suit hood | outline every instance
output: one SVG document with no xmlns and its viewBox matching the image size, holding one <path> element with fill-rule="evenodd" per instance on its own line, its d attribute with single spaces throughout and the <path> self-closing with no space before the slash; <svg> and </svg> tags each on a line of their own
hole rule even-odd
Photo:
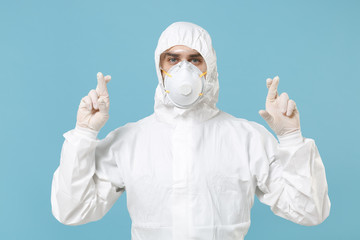
<svg viewBox="0 0 360 240">
<path fill-rule="evenodd" d="M 174 123 L 179 121 L 188 122 L 203 122 L 215 116 L 219 111 L 216 106 L 218 99 L 219 88 L 217 67 L 216 62 L 216 53 L 212 46 L 212 41 L 210 36 L 206 30 L 195 24 L 188 22 L 175 22 L 166 28 L 162 33 L 159 39 L 155 52 L 155 64 L 158 81 L 158 85 L 156 89 L 154 111 L 157 118 L 164 121 Z M 166 50 L 177 45 L 184 45 L 197 51 L 201 54 L 205 61 L 207 66 L 207 74 L 204 89 L 204 93 L 200 100 L 195 105 L 190 108 L 184 109 L 179 108 L 173 105 L 166 96 L 163 83 L 163 80 L 160 68 L 160 55 Z"/>
</svg>

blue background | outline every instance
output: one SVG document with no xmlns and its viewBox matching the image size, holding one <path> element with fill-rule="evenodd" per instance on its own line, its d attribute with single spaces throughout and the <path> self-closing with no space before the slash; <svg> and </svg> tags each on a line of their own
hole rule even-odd
<svg viewBox="0 0 360 240">
<path fill-rule="evenodd" d="M 103 220 L 76 227 L 61 225 L 51 214 L 50 195 L 52 175 L 59 163 L 61 147 L 64 140 L 62 134 L 75 126 L 77 109 L 81 98 L 97 85 L 96 76 L 97 71 L 113 75 L 108 87 L 111 100 L 110 118 L 98 137 L 103 138 L 112 130 L 128 122 L 138 120 L 153 113 L 154 94 L 157 80 L 154 64 L 154 51 L 160 34 L 167 26 L 176 21 L 190 21 L 202 26 L 210 33 L 217 54 L 220 86 L 219 108 L 236 116 L 259 122 L 269 128 L 266 123 L 258 114 L 258 110 L 263 108 L 267 91 L 265 81 L 267 77 L 280 76 L 279 92 L 286 91 L 296 102 L 299 109 L 303 136 L 315 139 L 326 169 L 332 207 L 330 215 L 323 224 L 312 227 L 300 226 L 275 216 L 268 207 L 256 201 L 252 211 L 252 224 L 246 239 L 318 239 L 359 239 L 359 180 L 360 158 L 359 153 L 360 93 L 360 1 L 181 1 L 1 1 L 0 8 L 1 131 L 0 218 L 0 239 L 130 239 L 131 223 L 127 209 L 125 192 Z"/>
</svg>

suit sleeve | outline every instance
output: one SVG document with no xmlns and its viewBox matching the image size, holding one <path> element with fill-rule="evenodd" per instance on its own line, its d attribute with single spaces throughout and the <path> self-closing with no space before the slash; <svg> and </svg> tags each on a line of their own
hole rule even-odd
<svg viewBox="0 0 360 240">
<path fill-rule="evenodd" d="M 62 223 L 68 225 L 78 225 L 83 224 L 101 219 L 109 210 L 120 196 L 125 190 L 125 186 L 121 172 L 115 161 L 115 156 L 112 146 L 116 135 L 113 131 L 107 135 L 105 139 L 101 140 L 97 139 L 97 132 L 76 126 L 76 128 L 63 134 L 65 140 L 62 147 L 61 154 L 60 163 L 53 176 L 51 195 L 52 212 L 55 218 Z"/>
<path fill-rule="evenodd" d="M 317 147 L 313 139 L 303 137 L 300 130 L 283 136 L 278 136 L 279 143 L 271 133 L 266 128 L 259 124 L 256 127 L 258 131 L 250 142 L 252 151 L 252 162 L 251 167 L 257 183 L 256 192 L 257 197 L 261 202 L 270 206 L 274 214 L 298 224 L 309 226 L 320 224 L 328 217 L 331 205 L 328 194 L 328 188 L 324 166 Z"/>
</svg>

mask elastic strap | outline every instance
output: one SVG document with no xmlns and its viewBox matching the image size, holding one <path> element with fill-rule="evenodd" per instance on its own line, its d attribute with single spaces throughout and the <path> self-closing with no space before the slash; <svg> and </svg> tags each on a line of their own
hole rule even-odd
<svg viewBox="0 0 360 240">
<path fill-rule="evenodd" d="M 207 71 L 206 71 L 199 76 L 200 78 L 204 76 L 206 73 L 207 75 Z"/>
<path fill-rule="evenodd" d="M 200 78 L 207 74 L 207 71 L 206 71 L 199 76 Z M 199 95 L 199 96 L 203 96 L 203 92 L 202 91 Z"/>
<path fill-rule="evenodd" d="M 167 76 L 172 77 L 170 74 L 165 71 L 166 70 L 161 69 L 161 71 L 163 71 Z"/>
</svg>

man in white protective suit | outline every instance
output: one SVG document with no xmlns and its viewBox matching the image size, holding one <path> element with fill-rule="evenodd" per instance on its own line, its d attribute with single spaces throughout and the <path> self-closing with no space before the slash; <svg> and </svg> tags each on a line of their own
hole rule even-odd
<svg viewBox="0 0 360 240">
<path fill-rule="evenodd" d="M 216 57 L 209 34 L 202 28 L 189 22 L 177 22 L 172 24 L 161 34 L 155 53 L 155 65 L 159 82 L 156 89 L 154 113 L 138 122 L 127 124 L 112 131 L 102 140 L 97 139 L 97 134 L 109 117 L 109 97 L 106 84 L 111 78 L 98 73 L 98 86 L 80 101 L 76 127 L 64 134 L 65 140 L 62 147 L 60 164 L 53 176 L 51 200 L 53 214 L 57 220 L 66 225 L 78 225 L 101 219 L 113 205 L 123 192 L 127 192 L 127 206 L 132 221 L 131 232 L 132 240 L 185 240 L 189 239 L 208 240 L 243 240 L 250 226 L 250 212 L 256 195 L 262 203 L 269 205 L 274 214 L 302 225 L 316 225 L 322 223 L 329 215 L 330 203 L 324 166 L 314 140 L 302 136 L 298 111 L 295 103 L 286 93 L 278 94 L 277 89 L 279 77 L 266 79 L 268 93 L 266 99 L 266 109 L 258 111 L 275 133 L 279 141 L 263 126 L 255 122 L 233 116 L 219 110 L 216 106 L 219 88 Z"/>
</svg>

